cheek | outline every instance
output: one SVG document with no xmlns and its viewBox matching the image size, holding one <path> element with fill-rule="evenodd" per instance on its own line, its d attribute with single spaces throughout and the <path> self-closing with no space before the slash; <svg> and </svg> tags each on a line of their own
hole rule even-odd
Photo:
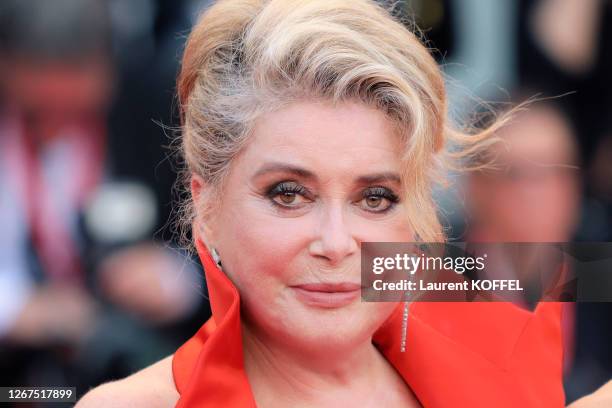
<svg viewBox="0 0 612 408">
<path fill-rule="evenodd" d="M 319 226 L 321 222 L 318 218 L 316 212 L 298 217 L 281 217 L 268 208 L 263 208 L 258 204 L 250 204 L 228 214 L 222 218 L 221 226 L 223 247 L 230 258 L 223 264 L 228 266 L 227 271 L 237 284 L 246 284 L 251 281 L 258 282 L 258 286 L 273 280 L 286 283 L 291 280 L 291 274 L 308 262 L 309 246 L 313 241 L 319 239 Z M 410 242 L 415 238 L 409 223 L 399 212 L 385 219 L 370 219 L 361 214 L 353 214 L 347 217 L 346 221 L 354 239 L 360 242 Z"/>
<path fill-rule="evenodd" d="M 352 220 L 354 235 L 357 240 L 361 242 L 410 242 L 414 240 L 414 233 L 408 220 L 399 211 L 386 219 L 380 219 L 380 220 L 364 218 L 363 216 L 357 216 Z"/>
<path fill-rule="evenodd" d="M 372 333 L 386 321 L 387 319 L 398 306 L 399 302 L 362 302 L 361 305 L 363 310 L 361 314 L 360 314 L 363 326 L 369 328 L 366 330 Z"/>
<path fill-rule="evenodd" d="M 291 273 L 293 266 L 308 245 L 306 221 L 298 218 L 290 219 L 272 215 L 269 210 L 254 206 L 245 206 L 239 211 L 229 214 L 222 219 L 220 244 L 227 255 L 227 262 L 224 261 L 225 270 L 241 292 L 246 293 L 258 293 L 264 297 L 271 297 L 275 292 L 275 287 L 280 287 L 288 278 L 287 274 Z"/>
<path fill-rule="evenodd" d="M 221 232 L 219 243 L 225 271 L 238 289 L 243 301 L 245 317 L 268 331 L 280 336 L 301 331 L 306 326 L 312 341 L 323 339 L 330 342 L 342 343 L 348 339 L 367 338 L 381 325 L 396 307 L 395 303 L 365 302 L 359 301 L 347 308 L 333 312 L 312 310 L 300 304 L 285 287 L 300 278 L 309 263 L 309 245 L 317 236 L 318 219 L 315 213 L 301 217 L 284 218 L 258 206 L 246 204 L 236 211 L 225 213 L 220 219 Z M 406 222 L 400 222 L 400 217 L 390 217 L 385 220 L 371 220 L 356 215 L 347 218 L 356 239 L 366 241 L 409 241 L 413 238 Z"/>
</svg>

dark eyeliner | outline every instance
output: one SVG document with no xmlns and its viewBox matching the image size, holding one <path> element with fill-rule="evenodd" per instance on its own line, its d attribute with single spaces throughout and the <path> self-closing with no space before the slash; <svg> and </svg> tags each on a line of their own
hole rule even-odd
<svg viewBox="0 0 612 408">
<path fill-rule="evenodd" d="M 301 196 L 308 200 L 311 200 L 311 195 L 307 188 L 293 181 L 283 181 L 283 182 L 272 184 L 267 190 L 265 194 L 271 204 L 279 210 L 296 210 L 302 207 L 304 203 L 300 205 L 296 205 L 282 204 L 274 199 L 276 196 L 288 193 Z"/>
<path fill-rule="evenodd" d="M 370 196 L 376 196 L 385 198 L 394 203 L 399 202 L 399 197 L 389 189 L 384 187 L 371 187 L 363 191 L 363 198 L 366 198 Z"/>
<path fill-rule="evenodd" d="M 381 210 L 363 208 L 364 211 L 375 214 L 384 214 L 392 210 L 400 200 L 398 195 L 397 195 L 387 188 L 379 186 L 376 186 L 365 189 L 362 193 L 362 200 L 366 199 L 373 196 L 383 198 L 389 201 L 389 203 L 387 207 Z"/>
<path fill-rule="evenodd" d="M 288 181 L 277 183 L 268 188 L 266 194 L 267 197 L 272 198 L 279 194 L 286 193 L 293 193 L 300 194 L 305 196 L 307 193 L 306 189 L 302 186 L 294 182 Z"/>
</svg>

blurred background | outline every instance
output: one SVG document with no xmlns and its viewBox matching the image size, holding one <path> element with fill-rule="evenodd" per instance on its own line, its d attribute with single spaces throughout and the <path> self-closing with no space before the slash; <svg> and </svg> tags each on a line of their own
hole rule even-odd
<svg viewBox="0 0 612 408">
<path fill-rule="evenodd" d="M 210 315 L 200 264 L 180 246 L 171 217 L 180 194 L 175 187 L 177 166 L 171 145 L 178 122 L 174 84 L 184 41 L 199 12 L 209 3 L 203 0 L 1 0 L 0 13 L 0 386 L 76 386 L 79 396 L 99 383 L 125 376 L 169 354 L 193 334 Z M 458 240 L 521 241 L 612 241 L 612 38 L 612 2 L 603 0 L 411 0 L 395 3 L 395 14 L 415 19 L 448 77 L 453 119 L 457 124 L 475 123 L 492 110 L 500 112 L 535 96 L 541 100 L 522 112 L 499 135 L 506 142 L 487 152 L 498 158 L 502 170 L 453 175 L 456 188 L 438 192 L 442 216 L 451 238 Z M 568 402 L 593 391 L 612 376 L 612 303 L 581 303 L 564 305 L 565 383 Z"/>
</svg>

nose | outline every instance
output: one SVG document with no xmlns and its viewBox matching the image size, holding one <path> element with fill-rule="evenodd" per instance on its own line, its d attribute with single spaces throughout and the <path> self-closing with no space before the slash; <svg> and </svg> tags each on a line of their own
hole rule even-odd
<svg viewBox="0 0 612 408">
<path fill-rule="evenodd" d="M 314 256 L 324 258 L 331 264 L 335 265 L 341 262 L 345 258 L 355 253 L 358 249 L 358 245 L 357 241 L 353 235 L 350 227 L 347 223 L 344 215 L 342 205 L 331 205 L 322 211 L 318 230 L 315 238 L 311 243 L 309 247 L 310 254 Z"/>
</svg>

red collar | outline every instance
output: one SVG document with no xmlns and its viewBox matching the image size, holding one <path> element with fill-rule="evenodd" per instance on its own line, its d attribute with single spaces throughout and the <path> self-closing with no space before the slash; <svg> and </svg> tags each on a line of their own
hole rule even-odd
<svg viewBox="0 0 612 408">
<path fill-rule="evenodd" d="M 402 376 L 425 407 L 518 407 L 562 407 L 564 403 L 562 379 L 561 303 L 541 303 L 533 314 L 507 303 L 448 303 L 412 303 L 409 313 L 406 352 L 400 352 L 402 308 L 398 307 L 392 315 L 373 336 L 373 342 Z M 177 407 L 199 407 L 256 408 L 255 401 L 244 369 L 240 320 L 240 296 L 234 285 L 217 266 L 205 245 L 196 240 L 196 246 L 204 267 L 213 316 L 201 328 L 195 335 L 174 353 L 172 368 L 175 384 L 180 396 Z"/>
</svg>

